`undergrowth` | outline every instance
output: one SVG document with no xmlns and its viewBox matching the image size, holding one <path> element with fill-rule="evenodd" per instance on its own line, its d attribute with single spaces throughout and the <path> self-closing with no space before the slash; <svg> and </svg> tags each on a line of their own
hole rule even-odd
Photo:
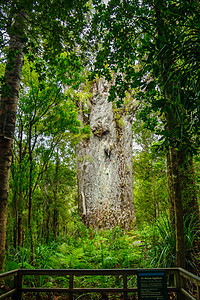
<svg viewBox="0 0 200 300">
<path fill-rule="evenodd" d="M 19 268 L 54 269 L 83 269 L 128 268 L 141 268 L 172 267 L 175 265 L 175 233 L 166 215 L 158 219 L 153 225 L 145 224 L 142 229 L 128 232 L 119 227 L 108 230 L 96 230 L 86 227 L 77 217 L 72 226 L 68 230 L 68 235 L 56 238 L 56 241 L 51 240 L 47 243 L 37 243 L 35 246 L 35 260 L 31 261 L 32 256 L 29 245 L 25 245 L 24 247 L 17 250 L 12 247 L 9 247 L 6 254 L 6 271 Z M 87 276 L 83 277 L 76 277 L 75 282 L 75 287 L 123 287 L 123 282 L 121 277 L 103 276 Z M 69 278 L 62 276 L 29 276 L 24 277 L 24 285 L 38 287 L 68 287 L 69 282 Z M 191 250 L 196 230 L 191 223 L 190 227 L 185 228 L 185 240 L 187 251 Z M 133 287 L 136 283 L 136 278 L 131 278 L 128 283 Z"/>
<path fill-rule="evenodd" d="M 143 246 L 143 250 L 145 254 L 145 261 L 146 267 L 151 268 L 164 268 L 171 267 L 175 266 L 176 262 L 176 238 L 175 231 L 173 226 L 170 222 L 167 215 L 164 215 L 159 217 L 153 225 L 146 224 L 140 232 L 141 238 L 143 238 L 144 243 Z M 194 241 L 199 239 L 198 232 L 198 223 L 193 220 L 193 216 L 187 216 L 184 220 L 185 251 L 186 266 L 189 268 L 196 269 L 197 257 L 194 257 Z"/>
<path fill-rule="evenodd" d="M 31 261 L 32 257 L 28 244 L 17 250 L 12 247 L 9 247 L 6 254 L 6 271 L 19 268 L 54 269 L 82 269 L 127 268 L 134 268 L 143 267 L 143 250 L 140 246 L 140 237 L 136 231 L 126 232 L 120 227 L 108 230 L 96 230 L 86 227 L 81 221 L 76 219 L 72 227 L 68 229 L 67 236 L 58 237 L 56 241 L 51 240 L 49 243 L 37 243 L 35 246 L 34 261 Z M 86 276 L 82 277 L 75 277 L 75 287 L 123 287 L 123 279 L 119 276 Z M 35 287 L 60 287 L 64 288 L 69 286 L 69 278 L 62 276 L 25 276 L 24 281 L 24 286 Z M 133 278 L 129 280 L 134 284 L 136 280 Z"/>
</svg>

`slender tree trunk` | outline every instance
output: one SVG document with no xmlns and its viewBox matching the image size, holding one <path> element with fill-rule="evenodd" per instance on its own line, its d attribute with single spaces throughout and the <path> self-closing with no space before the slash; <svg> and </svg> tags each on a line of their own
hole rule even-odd
<svg viewBox="0 0 200 300">
<path fill-rule="evenodd" d="M 184 268 L 185 266 L 185 253 L 184 232 L 183 212 L 182 205 L 181 192 L 180 177 L 179 168 L 177 154 L 177 150 L 173 149 L 170 149 L 170 158 L 172 171 L 173 177 L 172 175 L 173 189 L 173 194 L 175 217 L 176 238 L 176 266 Z"/>
<path fill-rule="evenodd" d="M 18 227 L 17 225 L 18 229 L 17 227 L 18 231 L 18 247 L 22 247 L 23 243 L 23 236 L 22 231 L 23 233 L 22 228 L 22 215 L 19 215 L 18 218 Z"/>
<path fill-rule="evenodd" d="M 16 202 L 17 206 L 18 216 L 18 247 L 22 247 L 23 245 L 23 194 L 21 185 L 22 181 L 21 175 L 22 171 L 22 165 L 24 156 L 23 153 L 22 140 L 23 142 L 23 124 L 21 124 L 19 134 L 19 163 L 20 175 L 18 187 L 19 191 L 18 190 L 19 194 L 17 198 L 18 201 Z"/>
<path fill-rule="evenodd" d="M 34 235 L 32 225 L 32 203 L 33 185 L 33 165 L 32 146 L 32 124 L 30 121 L 29 132 L 29 137 L 28 135 L 29 142 L 28 140 L 29 146 L 29 160 L 30 164 L 29 177 L 29 195 L 28 200 L 29 198 L 28 205 L 28 226 L 30 238 L 31 248 L 32 258 L 33 264 L 35 260 L 34 237 Z"/>
<path fill-rule="evenodd" d="M 193 231 L 191 234 L 199 232 L 200 228 L 200 219 L 199 206 L 196 187 L 195 179 L 195 175 L 193 163 L 193 158 L 183 150 L 179 152 L 179 157 L 178 157 L 180 173 L 181 193 L 183 209 L 183 213 L 185 225 L 185 228 L 189 228 Z M 188 259 L 193 262 L 194 269 L 199 264 L 198 259 L 200 251 L 200 246 L 199 235 L 195 234 L 193 241 L 192 248 L 187 254 Z M 188 268 L 192 271 L 191 266 L 188 264 Z"/>
<path fill-rule="evenodd" d="M 48 196 L 47 202 L 48 201 L 46 209 L 46 228 L 45 239 L 48 244 L 50 237 L 50 200 Z"/>
<path fill-rule="evenodd" d="M 176 241 L 176 266 L 184 268 L 185 266 L 185 252 L 184 229 L 184 220 L 182 200 L 181 181 L 181 174 L 180 163 L 179 159 L 180 151 L 176 149 L 173 143 L 173 140 L 170 140 L 172 146 L 169 147 L 168 160 L 168 173 L 169 195 L 171 198 L 171 212 L 172 214 L 174 209 L 174 221 L 172 215 L 171 217 L 172 225 L 176 224 L 175 225 Z M 169 109 L 165 117 L 167 125 L 166 128 L 169 134 L 173 136 L 173 129 L 176 125 L 176 122 L 173 111 Z M 167 101 L 171 102 L 170 87 L 167 83 L 165 93 L 166 99 L 170 99 Z M 166 79 L 164 76 L 164 80 Z M 165 104 L 168 105 L 168 103 Z"/>
<path fill-rule="evenodd" d="M 31 232 L 31 228 L 32 214 L 32 170 L 32 148 L 31 144 L 32 138 L 32 129 L 31 122 L 30 122 L 28 138 L 29 152 L 29 161 L 30 165 L 29 176 L 29 187 L 28 208 L 28 224 L 30 232 Z"/>
<path fill-rule="evenodd" d="M 192 156 L 182 149 L 178 154 L 179 154 L 178 161 L 179 159 L 180 176 L 182 195 L 183 208 L 183 212 L 184 216 L 187 216 L 187 220 L 186 225 L 189 225 L 189 223 L 196 223 L 197 228 L 200 222 L 200 218 L 198 200 L 196 186 L 195 179 L 195 175 Z"/>
<path fill-rule="evenodd" d="M 16 249 L 17 248 L 18 238 L 17 228 L 18 218 L 17 206 L 16 201 L 16 192 L 15 190 L 13 197 L 13 214 L 14 218 L 13 231 L 13 247 Z"/>
<path fill-rule="evenodd" d="M 45 241 L 48 242 L 50 237 L 50 230 L 51 226 L 50 221 L 50 210 L 51 202 L 51 198 L 48 193 L 46 185 L 44 185 L 44 189 L 46 196 L 45 213 L 43 216 L 43 226 L 44 224 L 43 236 Z"/>
<path fill-rule="evenodd" d="M 24 45 L 21 38 L 23 34 L 22 33 L 23 21 L 21 15 L 17 15 L 14 25 L 10 28 L 10 43 L 7 62 L 5 74 L 5 82 L 0 102 L 0 270 L 4 269 L 5 250 L 6 232 L 8 198 L 9 184 L 10 170 L 12 158 L 12 149 L 15 126 L 20 84 L 21 77 L 21 73 L 23 62 L 23 49 Z"/>
<path fill-rule="evenodd" d="M 170 150 L 169 150 L 167 154 L 167 170 L 168 184 L 168 188 L 169 204 L 170 222 L 174 229 L 175 231 L 175 215 L 174 204 L 173 187 L 173 180 L 172 166 Z"/>
<path fill-rule="evenodd" d="M 4 144 L 4 138 L 0 136 L 0 171 L 1 169 L 0 178 L 0 271 L 4 270 L 5 250 L 6 234 L 7 212 L 8 201 L 9 179 L 10 171 L 11 157 L 11 153 L 12 141 L 10 140 L 6 140 Z"/>
<path fill-rule="evenodd" d="M 54 207 L 53 220 L 53 227 L 54 237 L 57 238 L 59 234 L 59 228 L 58 217 L 59 211 L 57 207 Z"/>
<path fill-rule="evenodd" d="M 185 255 L 183 251 L 185 247 L 184 238 L 184 219 L 186 228 L 190 227 L 197 231 L 199 230 L 200 221 L 199 208 L 195 182 L 194 175 L 193 161 L 191 156 L 187 153 L 186 149 L 181 149 L 177 150 L 171 147 L 169 150 L 168 159 L 168 184 L 169 188 L 170 208 L 170 218 L 173 226 L 175 224 L 176 236 L 176 242 L 177 264 L 178 266 L 185 267 L 185 263 L 181 256 Z M 168 129 L 170 134 L 172 129 L 175 124 L 173 113 L 171 113 L 171 117 L 167 116 L 167 121 L 169 125 Z M 195 236 L 193 244 L 193 251 L 199 254 L 199 238 Z"/>
<path fill-rule="evenodd" d="M 181 193 L 180 174 L 177 150 L 176 149 L 176 140 L 174 144 L 175 137 L 173 134 L 173 128 L 176 127 L 176 122 L 173 110 L 171 103 L 173 103 L 172 98 L 173 92 L 173 87 L 169 78 L 169 72 L 170 66 L 172 62 L 169 57 L 164 56 L 160 56 L 161 75 L 163 87 L 163 93 L 165 97 L 166 101 L 166 107 L 169 107 L 165 116 L 167 126 L 165 128 L 168 133 L 169 137 L 169 144 L 172 146 L 169 148 L 168 167 L 168 175 L 169 190 L 169 195 L 173 200 L 171 203 L 171 214 L 174 208 L 175 220 L 176 244 L 176 265 L 184 268 L 185 264 L 185 252 L 184 231 L 184 227 L 183 214 Z M 155 9 L 157 26 L 157 30 L 158 36 L 160 43 L 159 48 L 162 53 L 163 40 L 167 40 L 167 36 L 168 28 L 163 18 L 162 19 L 161 8 L 165 10 L 166 4 L 166 0 L 159 1 L 159 5 L 155 1 Z M 172 224 L 174 224 L 173 218 L 171 216 Z"/>
<path fill-rule="evenodd" d="M 53 231 L 56 239 L 59 234 L 59 219 L 58 221 L 59 215 L 59 210 L 57 202 L 58 200 L 58 179 L 59 163 L 59 157 L 57 152 L 56 165 L 55 173 L 54 184 L 53 190 L 54 196 L 54 203 L 53 220 Z"/>
</svg>

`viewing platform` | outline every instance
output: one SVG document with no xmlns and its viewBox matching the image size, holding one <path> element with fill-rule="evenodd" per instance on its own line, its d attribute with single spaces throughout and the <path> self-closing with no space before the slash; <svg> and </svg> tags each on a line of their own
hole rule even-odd
<svg viewBox="0 0 200 300">
<path fill-rule="evenodd" d="M 169 295 L 174 295 L 175 299 L 180 300 L 188 299 L 193 300 L 200 300 L 200 277 L 197 276 L 181 268 L 175 267 L 177 268 L 155 269 L 19 269 L 6 272 L 0 274 L 0 281 L 10 279 L 10 284 L 12 279 L 15 287 L 0 296 L 0 300 L 5 299 L 8 297 L 12 297 L 12 299 L 21 300 L 24 293 L 57 293 L 61 294 L 63 293 L 68 294 L 70 300 L 75 299 L 75 295 L 90 293 L 98 293 L 103 294 L 107 293 L 116 294 L 121 294 L 124 300 L 127 299 L 129 294 L 133 294 L 138 295 L 139 300 L 157 299 L 162 300 L 169 299 Z M 26 287 L 23 283 L 25 276 L 62 276 L 68 278 L 68 288 L 46 287 Z M 75 286 L 75 277 L 87 277 L 101 276 L 105 280 L 106 276 L 113 276 L 121 280 L 121 287 L 85 287 L 83 288 Z M 152 296 L 147 296 L 149 292 Z"/>
</svg>

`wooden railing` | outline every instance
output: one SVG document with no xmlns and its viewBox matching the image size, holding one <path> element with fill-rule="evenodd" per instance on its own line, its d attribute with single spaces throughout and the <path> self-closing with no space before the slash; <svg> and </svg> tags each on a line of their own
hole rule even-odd
<svg viewBox="0 0 200 300">
<path fill-rule="evenodd" d="M 138 272 L 146 270 L 144 269 L 67 269 L 19 269 L 0 274 L 0 281 L 4 281 L 10 278 L 14 279 L 14 288 L 8 292 L 0 295 L 0 300 L 5 299 L 12 296 L 12 299 L 21 300 L 23 293 L 41 292 L 48 293 L 52 292 L 61 293 L 68 293 L 70 300 L 74 299 L 74 294 L 87 293 L 119 293 L 123 294 L 123 300 L 128 299 L 128 293 L 137 293 L 139 289 L 135 286 L 129 286 L 128 281 L 128 277 L 133 276 L 137 276 Z M 167 288 L 168 292 L 174 292 L 176 295 L 176 299 L 181 300 L 185 299 L 196 300 L 200 300 L 200 278 L 193 274 L 181 268 L 167 268 L 165 269 L 147 269 L 153 272 L 160 271 L 165 271 L 168 279 L 167 282 Z M 123 279 L 123 287 L 112 288 L 114 287 L 101 288 L 97 287 L 77 288 L 74 285 L 74 278 L 82 276 L 119 276 Z M 59 288 L 37 287 L 24 287 L 23 283 L 23 279 L 25 275 L 36 276 L 46 275 L 49 276 L 58 276 L 69 277 L 69 281 L 68 288 Z M 193 296 L 189 291 L 193 286 Z"/>
</svg>

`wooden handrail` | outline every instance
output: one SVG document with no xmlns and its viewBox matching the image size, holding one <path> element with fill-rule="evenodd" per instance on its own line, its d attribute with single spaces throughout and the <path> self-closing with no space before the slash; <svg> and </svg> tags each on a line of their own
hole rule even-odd
<svg viewBox="0 0 200 300">
<path fill-rule="evenodd" d="M 18 271 L 20 270 L 17 269 L 15 270 L 13 270 L 6 272 L 0 274 L 0 280 L 4 280 L 10 278 L 14 276 L 17 276 L 18 275 Z"/>
<path fill-rule="evenodd" d="M 181 295 L 184 295 L 187 299 L 194 300 L 200 300 L 199 289 L 200 291 L 200 278 L 197 276 L 181 268 L 161 268 L 157 269 L 22 269 L 14 270 L 0 274 L 0 280 L 4 280 L 9 278 L 14 277 L 15 281 L 15 288 L 8 292 L 0 296 L 0 300 L 2 300 L 9 296 L 14 295 L 14 299 L 21 300 L 22 293 L 27 292 L 43 292 L 47 293 L 51 292 L 64 293 L 69 293 L 69 299 L 72 300 L 75 293 L 84 293 L 88 292 L 103 293 L 109 292 L 114 293 L 123 293 L 124 299 L 128 299 L 128 293 L 132 292 L 137 293 L 138 290 L 137 287 L 128 287 L 127 282 L 127 276 L 132 275 L 136 275 L 140 272 L 148 271 L 150 270 L 153 272 L 158 271 L 162 271 L 166 272 L 166 275 L 173 275 L 176 279 L 175 286 L 167 288 L 168 292 L 173 291 L 177 293 L 177 299 L 181 299 Z M 103 275 L 101 276 L 109 275 L 114 276 L 121 275 L 123 279 L 123 287 L 119 288 L 74 288 L 74 277 L 83 276 L 88 276 L 86 275 L 94 276 Z M 23 287 L 22 283 L 24 275 L 50 275 L 69 276 L 69 288 L 52 288 L 32 287 L 34 288 L 27 287 Z M 195 284 L 197 288 L 197 298 L 194 298 L 181 284 L 183 278 L 184 278 Z"/>
</svg>

